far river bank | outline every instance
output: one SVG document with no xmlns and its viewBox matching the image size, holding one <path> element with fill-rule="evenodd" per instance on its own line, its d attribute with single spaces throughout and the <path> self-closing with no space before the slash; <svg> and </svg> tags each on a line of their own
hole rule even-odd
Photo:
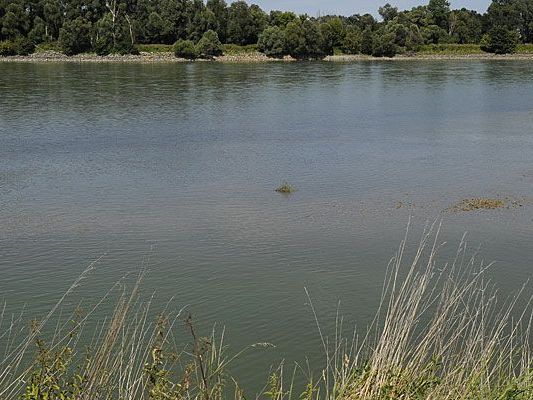
<svg viewBox="0 0 533 400">
<path fill-rule="evenodd" d="M 42 51 L 26 56 L 16 56 L 0 57 L 0 61 L 7 62 L 91 62 L 95 63 L 102 62 L 123 62 L 146 63 L 176 63 L 191 62 L 193 61 L 175 57 L 172 52 L 142 52 L 137 55 L 114 55 L 100 56 L 88 53 L 72 56 L 68 56 L 56 51 Z M 518 53 L 514 54 L 498 55 L 486 53 L 475 53 L 471 54 L 420 54 L 398 55 L 393 58 L 381 58 L 363 55 L 337 55 L 327 56 L 324 61 L 334 62 L 379 61 L 434 60 L 533 60 L 533 53 Z M 270 58 L 259 52 L 251 52 L 247 53 L 225 55 L 209 60 L 197 60 L 194 62 L 204 62 L 243 63 L 284 62 L 292 62 L 297 60 L 289 56 L 281 59 Z"/>
</svg>

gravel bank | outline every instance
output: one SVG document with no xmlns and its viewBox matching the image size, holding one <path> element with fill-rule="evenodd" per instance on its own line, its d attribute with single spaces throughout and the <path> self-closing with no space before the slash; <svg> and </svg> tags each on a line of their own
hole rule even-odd
<svg viewBox="0 0 533 400">
<path fill-rule="evenodd" d="M 32 54 L 28 56 L 18 56 L 0 57 L 0 61 L 9 62 L 73 62 L 75 63 L 86 62 L 98 63 L 102 62 L 133 63 L 177 63 L 190 62 L 188 60 L 177 58 L 170 52 L 150 53 L 146 52 L 142 52 L 138 55 L 116 55 L 98 56 L 94 54 L 84 54 L 73 56 L 67 56 L 61 53 L 53 51 L 45 51 Z M 453 55 L 449 54 L 415 55 L 400 55 L 393 58 L 379 58 L 362 55 L 339 55 L 326 57 L 324 61 L 335 62 L 379 61 L 432 60 L 533 60 L 533 54 L 520 54 L 498 55 L 482 53 L 480 54 L 469 54 Z M 214 59 L 215 62 L 236 63 L 287 62 L 295 60 L 289 56 L 282 59 L 272 59 L 259 52 L 254 52 L 235 55 L 225 55 Z M 208 62 L 208 60 L 198 60 L 195 62 Z"/>
</svg>

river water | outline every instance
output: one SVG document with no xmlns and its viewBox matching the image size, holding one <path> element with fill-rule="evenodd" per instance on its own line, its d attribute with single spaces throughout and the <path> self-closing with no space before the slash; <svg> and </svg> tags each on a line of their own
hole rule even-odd
<svg viewBox="0 0 533 400">
<path fill-rule="evenodd" d="M 103 255 L 96 269 L 79 290 L 84 302 L 96 301 L 120 277 L 149 268 L 142 289 L 148 294 L 155 291 L 155 304 L 164 304 L 172 296 L 176 305 L 189 307 L 203 329 L 224 325 L 230 350 L 236 351 L 246 344 L 269 341 L 276 348 L 254 350 L 243 356 L 232 372 L 255 391 L 266 378 L 270 364 L 320 358 L 320 341 L 304 288 L 308 290 L 324 326 L 331 326 L 338 303 L 346 320 L 364 327 L 374 316 L 387 263 L 402 239 L 411 217 L 410 246 L 415 247 L 425 223 L 441 219 L 442 261 L 454 253 L 463 234 L 480 259 L 495 263 L 488 274 L 504 296 L 513 295 L 533 274 L 533 65 L 527 61 L 387 61 L 347 63 L 195 64 L 46 64 L 0 63 L 0 295 L 13 310 L 25 306 L 30 314 L 43 315 L 90 262 Z M 475 197 L 506 198 L 510 208 L 455 213 L 448 209 L 463 199 Z M 285 180 L 298 189 L 288 197 L 273 191 Z"/>
</svg>

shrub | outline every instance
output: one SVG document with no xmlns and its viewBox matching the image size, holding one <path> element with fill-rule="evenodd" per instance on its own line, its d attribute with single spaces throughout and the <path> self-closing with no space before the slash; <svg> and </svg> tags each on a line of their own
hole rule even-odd
<svg viewBox="0 0 533 400">
<path fill-rule="evenodd" d="M 99 37 L 99 38 L 95 40 L 93 47 L 92 45 L 92 49 L 97 55 L 101 56 L 109 55 L 112 51 L 112 43 L 105 37 Z"/>
<path fill-rule="evenodd" d="M 516 51 L 519 41 L 519 37 L 517 31 L 509 30 L 503 27 L 499 26 L 492 29 L 488 34 L 484 35 L 481 41 L 481 49 L 487 52 L 497 54 L 504 54 L 517 52 Z"/>
<path fill-rule="evenodd" d="M 173 49 L 176 57 L 183 58 L 190 60 L 196 59 L 198 55 L 197 50 L 194 43 L 190 40 L 178 40 L 174 45 Z"/>
<path fill-rule="evenodd" d="M 13 56 L 18 55 L 25 56 L 34 53 L 35 49 L 34 43 L 26 38 L 20 37 L 12 41 L 7 40 L 0 42 L 0 56 Z"/>
<path fill-rule="evenodd" d="M 14 44 L 17 55 L 23 55 L 23 56 L 31 54 L 35 52 L 35 44 L 30 40 L 26 38 L 21 37 L 16 39 L 15 38 Z"/>
<path fill-rule="evenodd" d="M 4 57 L 9 56 L 14 56 L 17 54 L 14 43 L 11 41 L 5 40 L 7 41 L 1 41 L 0 44 L 0 56 Z"/>
<path fill-rule="evenodd" d="M 199 57 L 206 58 L 210 58 L 222 55 L 222 45 L 220 41 L 216 32 L 212 30 L 207 30 L 204 34 L 196 46 L 196 50 Z"/>
<path fill-rule="evenodd" d="M 280 58 L 287 54 L 285 48 L 285 35 L 282 29 L 276 26 L 272 26 L 267 28 L 260 34 L 258 42 L 258 46 L 259 50 L 269 57 Z"/>
<path fill-rule="evenodd" d="M 38 44 L 36 47 L 38 51 L 53 51 L 60 52 L 61 50 L 61 48 L 58 42 L 45 42 Z"/>
</svg>

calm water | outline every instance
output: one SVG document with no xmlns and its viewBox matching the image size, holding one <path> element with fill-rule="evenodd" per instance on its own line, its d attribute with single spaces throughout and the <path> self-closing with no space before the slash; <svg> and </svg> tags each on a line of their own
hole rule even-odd
<svg viewBox="0 0 533 400">
<path fill-rule="evenodd" d="M 25 304 L 35 313 L 45 313 L 89 262 L 105 253 L 97 270 L 79 291 L 85 300 L 98 299 L 110 285 L 126 273 L 138 271 L 144 261 L 150 270 L 144 287 L 148 293 L 157 289 L 156 300 L 160 305 L 173 295 L 177 306 L 188 305 L 207 330 L 214 322 L 225 325 L 232 350 L 254 342 L 272 342 L 277 348 L 250 352 L 233 371 L 255 391 L 273 363 L 319 357 L 319 340 L 303 287 L 307 287 L 325 324 L 332 321 L 338 301 L 347 320 L 366 326 L 374 312 L 386 266 L 403 236 L 410 215 L 413 219 L 412 246 L 425 222 L 443 217 L 442 240 L 447 242 L 442 258 L 454 252 L 465 230 L 472 248 L 480 248 L 480 258 L 496 262 L 490 274 L 505 296 L 515 292 L 533 273 L 533 64 L 526 62 L 470 62 L 366 62 L 347 64 L 317 63 L 241 65 L 197 64 L 169 65 L 0 64 L 0 293 L 14 310 Z M 461 199 L 475 196 L 510 197 L 524 206 L 488 212 L 454 213 L 443 211 Z M 299 190 L 288 198 L 273 191 L 285 179 Z"/>
</svg>

